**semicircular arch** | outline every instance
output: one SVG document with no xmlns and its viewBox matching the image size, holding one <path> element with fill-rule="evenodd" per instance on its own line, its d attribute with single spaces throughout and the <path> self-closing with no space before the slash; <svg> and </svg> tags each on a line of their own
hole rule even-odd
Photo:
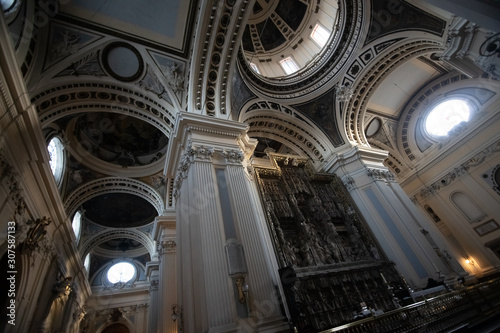
<svg viewBox="0 0 500 333">
<path fill-rule="evenodd" d="M 121 238 L 128 238 L 136 241 L 143 245 L 149 253 L 152 258 L 156 251 L 154 241 L 146 234 L 142 232 L 135 229 L 127 229 L 123 228 L 111 229 L 107 229 L 99 232 L 91 237 L 89 237 L 82 243 L 80 252 L 82 260 L 93 248 L 101 244 L 114 239 Z"/>
<path fill-rule="evenodd" d="M 51 123 L 66 116 L 77 114 L 84 112 L 106 112 L 122 114 L 140 119 L 156 127 L 160 130 L 169 138 L 172 131 L 176 112 L 173 106 L 156 98 L 152 98 L 141 91 L 124 86 L 90 82 L 91 81 L 55 86 L 39 93 L 32 98 L 32 102 L 36 107 L 42 127 L 46 127 Z"/>
<path fill-rule="evenodd" d="M 72 216 L 77 209 L 86 201 L 99 195 L 106 193 L 127 193 L 139 196 L 147 201 L 155 208 L 159 215 L 163 213 L 164 209 L 164 203 L 160 194 L 152 187 L 140 181 L 133 179 L 118 177 L 105 177 L 90 182 L 78 188 L 69 195 L 65 201 L 65 209 L 69 217 Z"/>
<path fill-rule="evenodd" d="M 252 109 L 252 105 L 260 102 L 253 100 L 244 107 L 241 113 L 239 121 L 250 124 L 248 134 L 251 137 L 263 137 L 272 139 L 281 143 L 290 148 L 300 155 L 309 158 L 318 169 L 330 156 L 335 149 L 326 136 L 320 129 L 310 122 L 305 119 L 299 112 L 289 107 L 282 107 L 283 112 L 270 109 Z"/>
</svg>

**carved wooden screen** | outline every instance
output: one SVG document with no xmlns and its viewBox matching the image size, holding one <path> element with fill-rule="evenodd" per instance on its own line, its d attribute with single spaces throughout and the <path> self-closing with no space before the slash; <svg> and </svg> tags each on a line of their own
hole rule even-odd
<svg viewBox="0 0 500 333">
<path fill-rule="evenodd" d="M 314 175 L 305 160 L 283 156 L 272 155 L 276 168 L 255 168 L 255 174 L 258 181 L 259 188 L 281 273 L 286 272 L 285 282 L 282 273 L 282 281 L 293 322 L 301 331 L 325 329 L 356 320 L 363 316 L 372 315 L 371 309 L 379 312 L 394 309 L 397 305 L 394 299 L 393 288 L 403 289 L 403 282 L 391 263 L 385 258 L 361 217 L 354 208 L 342 183 L 335 175 Z"/>
</svg>

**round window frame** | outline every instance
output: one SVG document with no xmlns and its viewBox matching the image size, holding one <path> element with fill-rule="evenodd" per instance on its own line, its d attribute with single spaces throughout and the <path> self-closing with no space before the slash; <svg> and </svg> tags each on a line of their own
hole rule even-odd
<svg viewBox="0 0 500 333">
<path fill-rule="evenodd" d="M 450 129 L 446 135 L 439 136 L 429 132 L 427 128 L 427 122 L 430 115 L 438 106 L 446 102 L 454 100 L 459 100 L 465 103 L 468 107 L 469 111 L 469 115 L 468 120 L 465 122 L 469 124 L 477 111 L 477 107 L 475 102 L 468 97 L 464 96 L 454 95 L 449 95 L 434 101 L 429 107 L 428 107 L 422 122 L 421 123 L 421 129 L 425 136 L 434 142 L 446 140 L 450 137 L 449 133 L 459 125 L 460 123 L 454 126 Z"/>
<path fill-rule="evenodd" d="M 138 269 L 136 265 L 131 261 L 126 259 L 118 259 L 120 260 L 115 260 L 111 262 L 107 268 L 105 270 L 105 279 L 102 280 L 106 283 L 104 284 L 112 286 L 118 284 L 122 284 L 124 285 L 131 284 L 137 280 L 138 274 Z M 128 280 L 123 282 L 121 281 L 113 282 L 110 280 L 108 275 L 110 270 L 115 266 L 120 263 L 124 263 L 129 264 L 133 267 L 134 271 L 134 273 L 132 277 Z"/>
</svg>

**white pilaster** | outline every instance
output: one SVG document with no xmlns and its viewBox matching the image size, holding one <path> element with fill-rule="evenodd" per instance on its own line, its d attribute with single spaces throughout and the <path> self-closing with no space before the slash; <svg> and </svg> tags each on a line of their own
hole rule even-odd
<svg viewBox="0 0 500 333">
<path fill-rule="evenodd" d="M 252 194 L 249 177 L 244 170 L 257 142 L 248 138 L 246 124 L 188 113 L 180 113 L 176 122 L 177 131 L 169 143 L 169 157 L 165 172 L 168 177 L 175 178 L 174 191 L 176 198 L 177 234 L 179 258 L 179 303 L 183 308 L 184 332 L 237 332 L 246 327 L 256 331 L 278 332 L 283 330 L 283 318 L 280 314 L 273 276 L 260 224 L 262 217 L 256 208 L 259 203 Z M 228 262 L 227 252 L 232 245 L 243 250 L 236 254 L 237 269 Z"/>
<path fill-rule="evenodd" d="M 438 279 L 441 274 L 453 274 L 441 259 L 436 250 L 425 236 L 425 231 L 435 229 L 428 220 L 414 205 L 409 198 L 395 181 L 393 176 L 382 163 L 386 156 L 386 152 L 372 148 L 354 147 L 337 156 L 331 171 L 335 172 L 343 181 L 349 191 L 352 198 L 389 259 L 396 263 L 396 268 L 403 275 L 413 288 L 421 288 L 426 286 L 428 278 Z M 436 238 L 438 244 L 444 244 L 438 239 L 441 237 L 437 233 L 431 236 Z"/>
</svg>

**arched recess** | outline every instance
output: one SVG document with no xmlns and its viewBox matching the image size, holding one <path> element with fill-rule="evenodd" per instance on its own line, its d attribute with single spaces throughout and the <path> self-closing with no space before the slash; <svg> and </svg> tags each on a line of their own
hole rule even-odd
<svg viewBox="0 0 500 333">
<path fill-rule="evenodd" d="M 444 51 L 442 43 L 436 40 L 418 40 L 406 39 L 402 41 L 394 43 L 390 50 L 376 59 L 380 59 L 366 68 L 358 75 L 358 79 L 352 84 L 353 88 L 353 98 L 350 99 L 345 109 L 344 118 L 344 124 L 347 137 L 352 143 L 365 145 L 369 144 L 364 132 L 364 120 L 368 102 L 376 90 L 380 82 L 399 66 L 412 59 L 426 54 L 437 53 Z"/>
<path fill-rule="evenodd" d="M 100 232 L 86 239 L 84 243 L 81 246 L 81 254 L 82 260 L 94 247 L 99 245 L 107 241 L 119 238 L 128 238 L 136 241 L 143 245 L 147 250 L 152 258 L 156 250 L 154 241 L 146 234 L 142 232 L 135 229 L 130 229 L 120 228 L 118 229 L 107 229 Z"/>
<path fill-rule="evenodd" d="M 263 106 L 267 105 L 265 101 L 257 102 L 254 100 L 245 105 L 241 113 L 239 121 L 248 123 L 250 127 L 248 133 L 249 137 L 263 137 L 272 139 L 281 143 L 295 151 L 299 155 L 309 158 L 314 165 L 318 167 L 328 160 L 335 148 L 330 142 L 324 133 L 311 122 L 309 121 L 297 111 L 289 107 L 281 106 L 278 111 L 276 109 L 262 108 L 256 109 L 254 105 L 259 105 Z"/>
<path fill-rule="evenodd" d="M 148 201 L 157 211 L 160 216 L 164 210 L 164 202 L 161 195 L 152 187 L 140 181 L 132 179 L 117 177 L 106 177 L 89 182 L 73 191 L 67 198 L 65 202 L 65 209 L 69 217 L 72 216 L 77 209 L 86 201 L 92 198 L 105 193 L 128 193 L 136 195 Z"/>
<path fill-rule="evenodd" d="M 36 95 L 32 98 L 32 102 L 36 105 L 40 121 L 43 127 L 63 117 L 84 112 L 109 112 L 122 114 L 140 119 L 156 127 L 160 130 L 168 137 L 170 137 L 175 119 L 176 110 L 169 104 L 158 98 L 151 98 L 138 89 L 130 89 L 130 86 L 113 85 L 93 82 L 82 82 L 78 83 L 71 83 L 55 86 Z"/>
<path fill-rule="evenodd" d="M 96 330 L 96 333 L 136 333 L 134 326 L 128 319 L 121 316 L 117 321 L 113 323 L 105 322 L 100 328 Z"/>
</svg>

